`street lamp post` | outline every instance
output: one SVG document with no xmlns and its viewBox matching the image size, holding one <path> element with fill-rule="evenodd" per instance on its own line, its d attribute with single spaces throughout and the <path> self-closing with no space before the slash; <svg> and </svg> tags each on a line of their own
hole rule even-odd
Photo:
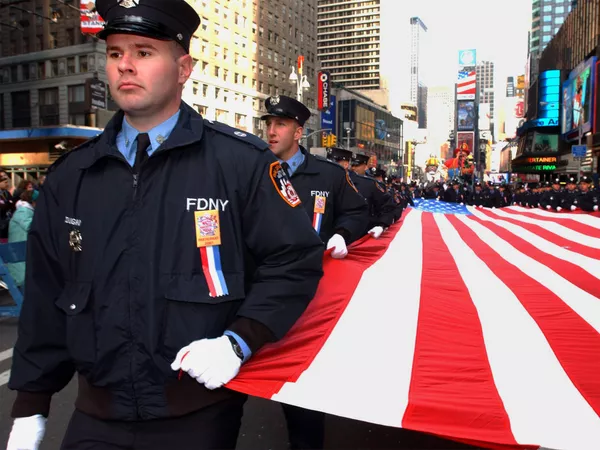
<svg viewBox="0 0 600 450">
<path fill-rule="evenodd" d="M 350 133 L 351 135 L 352 128 L 346 128 L 345 131 L 346 131 L 347 149 L 350 150 Z"/>
<path fill-rule="evenodd" d="M 297 61 L 298 74 L 297 75 L 295 69 L 292 65 L 292 71 L 289 77 L 289 82 L 296 85 L 296 97 L 299 102 L 303 103 L 303 91 L 307 90 L 311 87 L 306 75 L 303 75 L 303 69 L 304 57 L 300 54 Z"/>
</svg>

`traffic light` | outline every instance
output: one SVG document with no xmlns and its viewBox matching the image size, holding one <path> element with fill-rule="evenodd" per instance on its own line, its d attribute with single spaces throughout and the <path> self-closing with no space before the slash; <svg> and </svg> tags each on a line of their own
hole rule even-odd
<svg viewBox="0 0 600 450">
<path fill-rule="evenodd" d="M 337 136 L 333 134 L 331 134 L 330 137 L 329 146 L 331 147 L 335 147 L 337 144 Z"/>
<path fill-rule="evenodd" d="M 328 147 L 329 138 L 329 134 L 327 133 L 323 133 L 322 136 L 322 147 Z"/>
</svg>

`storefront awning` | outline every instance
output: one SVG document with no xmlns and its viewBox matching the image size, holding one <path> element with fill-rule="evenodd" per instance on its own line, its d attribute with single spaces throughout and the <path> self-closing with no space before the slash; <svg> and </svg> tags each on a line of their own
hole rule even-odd
<svg viewBox="0 0 600 450">
<path fill-rule="evenodd" d="M 64 126 L 60 127 L 50 127 L 26 128 L 6 130 L 0 131 L 0 141 L 18 141 L 40 139 L 60 139 L 69 138 L 86 140 L 94 137 L 103 132 L 103 130 L 99 128 L 68 126 Z"/>
</svg>

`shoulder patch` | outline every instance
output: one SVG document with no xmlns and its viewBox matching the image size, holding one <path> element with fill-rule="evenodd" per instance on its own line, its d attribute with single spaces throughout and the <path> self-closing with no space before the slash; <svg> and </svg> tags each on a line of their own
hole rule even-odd
<svg viewBox="0 0 600 450">
<path fill-rule="evenodd" d="M 351 180 L 350 175 L 348 171 L 346 171 L 346 180 L 348 184 L 349 184 L 352 189 L 358 193 L 358 189 L 356 188 L 354 184 Z"/>
<path fill-rule="evenodd" d="M 293 208 L 294 208 L 302 203 L 292 184 L 278 160 L 269 165 L 269 175 L 277 192 L 286 203 Z"/>
<path fill-rule="evenodd" d="M 100 134 L 77 146 L 63 154 L 53 163 L 49 166 L 47 172 L 49 173 L 53 171 L 63 163 L 66 159 L 68 157 L 75 152 L 85 149 L 91 145 L 99 141 L 103 133 Z"/>
<path fill-rule="evenodd" d="M 251 145 L 257 149 L 265 152 L 268 148 L 268 144 L 257 136 L 253 134 L 234 128 L 226 124 L 220 122 L 204 119 L 204 126 L 211 129 Z"/>
<path fill-rule="evenodd" d="M 386 190 L 382 184 L 376 180 L 374 180 L 376 185 L 378 189 L 379 190 L 384 193 L 386 192 Z"/>
</svg>

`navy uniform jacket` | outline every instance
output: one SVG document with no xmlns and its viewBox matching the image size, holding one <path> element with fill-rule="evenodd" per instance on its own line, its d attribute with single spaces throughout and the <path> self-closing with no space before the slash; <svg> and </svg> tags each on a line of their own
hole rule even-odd
<svg viewBox="0 0 600 450">
<path fill-rule="evenodd" d="M 367 202 L 351 182 L 347 171 L 339 165 L 329 161 L 324 158 L 310 154 L 301 147 L 305 157 L 304 163 L 298 167 L 291 177 L 292 183 L 298 193 L 306 211 L 315 229 L 319 228 L 319 235 L 325 243 L 336 233 L 341 235 L 348 244 L 362 237 L 369 222 L 369 212 Z"/>
<path fill-rule="evenodd" d="M 404 210 L 403 200 L 400 194 L 400 190 L 393 186 L 387 188 L 389 193 L 392 197 L 395 205 L 394 218 L 394 222 L 398 221 L 402 216 L 403 208 Z"/>
<path fill-rule="evenodd" d="M 484 194 L 484 206 L 491 208 L 493 207 L 498 208 L 502 207 L 503 205 L 502 195 L 499 190 L 495 189 L 487 189 Z"/>
<path fill-rule="evenodd" d="M 468 203 L 473 206 L 484 206 L 485 200 L 485 196 L 483 191 L 478 192 L 474 191 L 471 196 Z"/>
<path fill-rule="evenodd" d="M 29 235 L 25 295 L 9 388 L 19 391 L 13 409 L 13 417 L 48 414 L 50 397 L 68 384 L 76 371 L 79 375 L 79 393 L 75 408 L 95 417 L 127 421 L 146 420 L 183 415 L 237 394 L 224 388 L 210 391 L 186 374 L 181 378 L 169 367 L 180 349 L 194 340 L 220 337 L 227 328 L 242 337 L 254 353 L 268 341 L 279 339 L 291 328 L 313 297 L 322 274 L 323 243 L 315 233 L 298 198 L 279 163 L 263 141 L 222 124 L 208 122 L 182 102 L 179 120 L 166 142 L 157 149 L 142 166 L 138 177 L 114 144 L 124 115 L 119 111 L 99 137 L 66 154 L 51 167 L 40 196 Z"/>
<path fill-rule="evenodd" d="M 512 204 L 513 199 L 513 195 L 511 191 L 507 189 L 506 189 L 501 193 L 502 199 L 502 207 L 511 206 Z"/>
<path fill-rule="evenodd" d="M 577 188 L 571 191 L 566 188 L 562 193 L 560 206 L 564 209 L 570 210 L 572 205 L 578 207 L 578 201 L 577 197 L 579 196 L 580 192 Z"/>
<path fill-rule="evenodd" d="M 551 191 L 546 192 L 541 195 L 540 200 L 540 207 L 546 209 L 548 205 L 555 211 L 560 204 L 562 195 L 562 190 L 556 190 L 552 189 Z"/>
<path fill-rule="evenodd" d="M 577 198 L 577 205 L 584 211 L 590 212 L 594 211 L 594 206 L 598 206 L 600 203 L 600 193 L 597 191 L 588 190 L 587 192 L 580 192 Z"/>
<path fill-rule="evenodd" d="M 452 189 L 454 188 L 450 188 L 444 192 L 444 199 L 446 202 L 457 203 L 463 203 L 465 202 L 464 195 L 462 189 L 459 188 L 458 190 Z"/>
<path fill-rule="evenodd" d="M 393 223 L 394 219 L 395 204 L 392 198 L 386 190 L 384 186 L 374 179 L 369 177 L 359 175 L 353 171 L 349 172 L 351 182 L 355 185 L 359 192 L 366 200 L 369 208 L 370 222 L 363 234 L 365 234 L 372 228 L 376 226 L 388 227 Z"/>
</svg>

